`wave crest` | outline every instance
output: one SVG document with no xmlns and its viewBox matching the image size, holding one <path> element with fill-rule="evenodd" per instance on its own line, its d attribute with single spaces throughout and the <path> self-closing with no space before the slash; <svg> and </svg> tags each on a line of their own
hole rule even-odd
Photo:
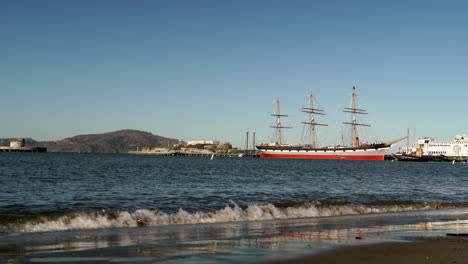
<svg viewBox="0 0 468 264">
<path fill-rule="evenodd" d="M 32 220 L 17 220 L 1 226 L 3 233 L 61 231 L 67 230 L 88 229 L 117 228 L 147 226 L 161 226 L 191 224 L 201 224 L 231 222 L 302 218 L 379 213 L 412 211 L 464 207 L 463 205 L 432 203 L 404 204 L 368 205 L 362 204 L 330 204 L 317 201 L 295 206 L 276 206 L 272 204 L 260 205 L 251 205 L 243 209 L 231 200 L 229 205 L 217 211 L 209 212 L 199 212 L 191 213 L 181 209 L 173 213 L 167 213 L 157 210 L 139 209 L 132 212 L 124 211 L 116 212 L 103 210 L 98 212 L 76 212 L 53 218 L 45 216 Z"/>
</svg>

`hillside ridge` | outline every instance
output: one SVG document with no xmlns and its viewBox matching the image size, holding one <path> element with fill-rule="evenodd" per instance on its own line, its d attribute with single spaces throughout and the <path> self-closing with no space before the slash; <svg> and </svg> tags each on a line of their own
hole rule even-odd
<svg viewBox="0 0 468 264">
<path fill-rule="evenodd" d="M 148 147 L 152 148 L 157 147 L 167 147 L 179 143 L 179 140 L 160 136 L 144 131 L 129 129 L 125 129 L 116 131 L 103 133 L 99 134 L 85 134 L 54 141 L 37 141 L 31 138 L 26 138 L 26 146 L 31 147 L 46 147 L 48 152 L 75 152 L 98 153 L 126 153 L 129 151 L 144 147 Z M 16 138 L 9 138 L 5 139 L 0 139 L 0 145 L 5 146 L 9 146 L 11 140 L 16 140 Z"/>
</svg>

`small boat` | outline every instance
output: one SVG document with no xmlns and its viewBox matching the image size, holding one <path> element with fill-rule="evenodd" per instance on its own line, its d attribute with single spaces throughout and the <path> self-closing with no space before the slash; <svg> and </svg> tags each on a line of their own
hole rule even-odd
<svg viewBox="0 0 468 264">
<path fill-rule="evenodd" d="M 410 155 L 396 155 L 394 156 L 397 161 L 402 161 L 421 162 L 438 161 L 442 161 L 441 160 L 433 157 L 427 156 L 421 156 L 421 157 Z"/>
</svg>

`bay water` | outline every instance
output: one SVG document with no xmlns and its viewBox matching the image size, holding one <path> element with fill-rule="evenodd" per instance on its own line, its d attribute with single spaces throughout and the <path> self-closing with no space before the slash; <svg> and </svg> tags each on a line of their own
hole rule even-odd
<svg viewBox="0 0 468 264">
<path fill-rule="evenodd" d="M 12 246 L 13 237 L 25 247 L 33 237 L 40 241 L 64 231 L 76 236 L 76 232 L 128 232 L 135 234 L 151 228 L 181 232 L 188 226 L 200 227 L 228 223 L 241 224 L 287 222 L 296 219 L 326 222 L 328 217 L 372 215 L 382 213 L 428 212 L 432 210 L 465 210 L 468 206 L 468 164 L 438 163 L 434 162 L 416 163 L 381 161 L 274 159 L 219 157 L 145 156 L 118 154 L 50 153 L 0 153 L 0 247 L 9 252 L 6 259 L 11 260 L 15 254 L 5 249 Z M 458 213 L 457 220 L 466 215 L 464 211 Z M 171 260 L 177 263 L 185 259 Z M 235 259 L 233 263 L 239 263 L 241 259 Z M 70 235 L 70 240 L 77 239 Z M 128 263 L 136 262 L 135 258 Z"/>
</svg>

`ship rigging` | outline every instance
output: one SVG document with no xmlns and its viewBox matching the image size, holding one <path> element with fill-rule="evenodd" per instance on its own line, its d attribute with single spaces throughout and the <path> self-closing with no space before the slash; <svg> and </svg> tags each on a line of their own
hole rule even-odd
<svg viewBox="0 0 468 264">
<path fill-rule="evenodd" d="M 315 115 L 325 115 L 323 110 L 315 108 L 314 103 L 314 98 L 311 92 L 309 99 L 309 107 L 303 107 L 301 111 L 309 114 L 309 121 L 301 123 L 310 125 L 311 133 L 311 146 L 299 145 L 283 145 L 282 138 L 281 129 L 290 127 L 281 126 L 281 117 L 287 117 L 281 113 L 279 99 L 276 100 L 276 113 L 271 116 L 276 116 L 276 125 L 271 127 L 277 129 L 277 141 L 269 144 L 261 144 L 256 146 L 260 153 L 260 157 L 279 158 L 300 158 L 323 159 L 347 159 L 370 160 L 383 160 L 387 151 L 393 144 L 406 138 L 402 138 L 389 143 L 361 144 L 357 132 L 357 126 L 364 126 L 369 127 L 370 125 L 357 122 L 357 115 L 367 115 L 367 110 L 356 108 L 356 90 L 353 86 L 352 93 L 352 103 L 350 108 L 344 108 L 343 112 L 352 113 L 352 122 L 343 122 L 343 124 L 351 125 L 353 130 L 353 146 L 348 147 L 338 146 L 334 146 L 321 148 L 317 148 L 316 126 L 327 126 L 327 124 L 317 123 L 315 120 Z"/>
</svg>

